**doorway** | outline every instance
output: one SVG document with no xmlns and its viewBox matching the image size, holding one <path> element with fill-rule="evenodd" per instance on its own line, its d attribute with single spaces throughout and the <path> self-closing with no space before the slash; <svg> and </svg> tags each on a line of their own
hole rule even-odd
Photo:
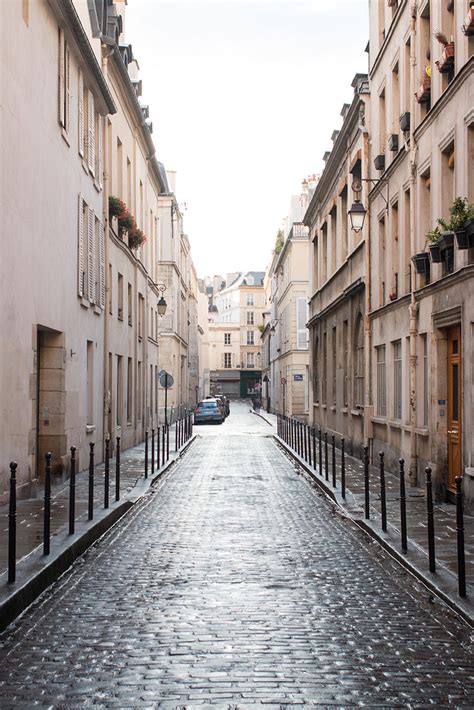
<svg viewBox="0 0 474 710">
<path fill-rule="evenodd" d="M 461 350 L 461 329 L 459 325 L 448 329 L 447 334 L 448 393 L 447 408 L 448 417 L 447 422 L 448 426 L 447 435 L 448 471 L 448 490 L 450 494 L 455 494 L 455 478 L 462 475 L 462 373 Z"/>
</svg>

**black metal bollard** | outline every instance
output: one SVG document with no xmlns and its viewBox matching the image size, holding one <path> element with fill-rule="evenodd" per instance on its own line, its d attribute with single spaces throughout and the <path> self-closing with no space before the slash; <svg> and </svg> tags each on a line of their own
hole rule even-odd
<svg viewBox="0 0 474 710">
<path fill-rule="evenodd" d="M 108 509 L 109 505 L 109 498 L 110 476 L 110 439 L 108 435 L 105 441 L 105 456 L 104 479 L 104 509 Z"/>
<path fill-rule="evenodd" d="M 157 430 L 157 470 L 161 469 L 160 468 L 160 443 L 161 431 L 161 427 L 158 427 Z"/>
<path fill-rule="evenodd" d="M 404 459 L 399 459 L 399 471 L 400 493 L 400 514 L 401 536 L 401 542 L 402 550 L 405 554 L 407 551 L 407 532 L 406 509 L 406 497 L 405 484 Z"/>
<path fill-rule="evenodd" d="M 116 437 L 116 464 L 115 469 L 116 467 L 115 476 L 115 500 L 118 501 L 120 500 L 120 437 Z"/>
<path fill-rule="evenodd" d="M 313 460 L 313 467 L 315 471 L 316 469 L 316 431 L 314 425 L 312 428 L 312 440 Z"/>
<path fill-rule="evenodd" d="M 178 450 L 178 420 L 176 420 L 175 425 L 175 452 L 179 451 Z"/>
<path fill-rule="evenodd" d="M 436 573 L 435 550 L 434 519 L 432 484 L 432 477 L 431 479 L 432 469 L 429 467 L 425 468 L 426 480 L 426 490 L 427 512 L 428 543 L 429 567 L 431 573 Z"/>
<path fill-rule="evenodd" d="M 76 477 L 76 447 L 72 446 L 70 447 L 71 457 L 70 479 L 69 484 L 69 535 L 74 534 L 75 530 L 75 499 Z"/>
<path fill-rule="evenodd" d="M 302 424 L 302 432 L 304 447 L 304 457 L 306 464 L 308 461 L 308 457 L 307 436 L 307 426 L 306 424 Z"/>
<path fill-rule="evenodd" d="M 9 522 L 8 545 L 8 583 L 11 584 L 15 582 L 16 576 L 16 480 L 17 462 L 10 462 L 10 488 L 9 511 Z"/>
<path fill-rule="evenodd" d="M 328 448 L 328 436 L 326 431 L 324 434 L 324 438 L 325 460 L 325 480 L 329 482 L 329 475 Z"/>
<path fill-rule="evenodd" d="M 153 475 L 154 471 L 155 457 L 155 430 L 156 429 L 152 428 L 151 433 L 151 474 Z"/>
<path fill-rule="evenodd" d="M 44 506 L 44 519 L 43 542 L 43 555 L 50 555 L 50 517 L 51 495 L 51 463 L 52 455 L 49 451 L 45 456 L 46 461 L 45 472 Z"/>
<path fill-rule="evenodd" d="M 88 520 L 93 520 L 93 506 L 94 484 L 94 447 L 95 445 L 92 441 L 89 445 L 90 449 L 89 458 L 89 468 L 88 491 Z"/>
<path fill-rule="evenodd" d="M 337 484 L 336 479 L 336 459 L 335 440 L 335 436 L 336 435 L 332 434 L 332 485 L 335 489 Z"/>
<path fill-rule="evenodd" d="M 146 480 L 148 477 L 148 431 L 146 431 L 145 434 L 145 451 L 144 472 L 144 476 Z"/>
<path fill-rule="evenodd" d="M 311 453 L 312 455 L 311 444 L 311 426 L 307 425 L 306 429 L 307 437 L 308 457 L 308 463 L 311 468 L 311 462 L 312 458 Z"/>
<path fill-rule="evenodd" d="M 345 498 L 346 489 L 345 472 L 345 441 L 343 437 L 341 440 L 341 495 L 344 500 Z"/>
<path fill-rule="evenodd" d="M 161 444 L 162 454 L 162 467 L 165 463 L 166 449 L 165 441 L 166 443 L 166 426 L 165 424 L 162 428 L 162 440 Z"/>
<path fill-rule="evenodd" d="M 462 490 L 462 477 L 457 476 L 455 480 L 456 491 L 455 495 L 456 503 L 456 521 L 457 543 L 458 569 L 458 584 L 459 596 L 463 598 L 466 597 L 466 584 L 465 561 L 464 536 L 463 511 Z"/>
<path fill-rule="evenodd" d="M 369 468 L 369 451 L 368 446 L 364 446 L 364 481 L 365 503 L 365 519 L 370 519 L 370 491 Z"/>
<path fill-rule="evenodd" d="M 385 476 L 384 463 L 384 453 L 382 450 L 379 454 L 380 485 L 381 509 L 381 526 L 383 532 L 387 532 L 386 498 Z"/>
<path fill-rule="evenodd" d="M 170 435 L 170 430 L 169 425 L 166 425 L 166 460 L 168 463 L 169 459 L 169 453 Z"/>
<path fill-rule="evenodd" d="M 321 428 L 320 426 L 318 430 L 319 448 L 319 454 L 318 458 L 319 464 L 319 475 L 323 476 L 322 457 L 322 433 Z"/>
</svg>

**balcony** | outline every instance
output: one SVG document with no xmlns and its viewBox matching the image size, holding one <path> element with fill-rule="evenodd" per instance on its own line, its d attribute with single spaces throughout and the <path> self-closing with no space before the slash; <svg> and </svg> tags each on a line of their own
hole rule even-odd
<svg viewBox="0 0 474 710">
<path fill-rule="evenodd" d="M 438 69 L 441 73 L 445 73 L 450 71 L 454 68 L 454 64 L 455 52 L 454 41 L 444 46 L 442 54 L 439 60 L 435 62 Z"/>
<path fill-rule="evenodd" d="M 467 36 L 471 36 L 474 35 L 474 7 L 470 7 L 466 16 L 462 29 L 463 33 Z"/>
<path fill-rule="evenodd" d="M 295 239 L 307 239 L 309 234 L 309 228 L 301 223 L 293 223 L 292 228 L 290 234 L 290 238 Z"/>
<path fill-rule="evenodd" d="M 423 103 L 429 103 L 431 96 L 431 77 L 425 77 L 422 83 L 419 88 L 415 93 L 415 97 L 418 103 L 422 104 Z"/>
</svg>

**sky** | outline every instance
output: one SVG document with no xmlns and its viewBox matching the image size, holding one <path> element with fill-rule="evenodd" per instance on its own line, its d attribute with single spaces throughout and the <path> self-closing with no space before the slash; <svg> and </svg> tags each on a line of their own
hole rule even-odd
<svg viewBox="0 0 474 710">
<path fill-rule="evenodd" d="M 367 72 L 368 0 L 128 0 L 124 34 L 139 64 L 143 87 L 143 100 L 149 104 L 158 161 L 177 173 L 176 196 L 184 211 L 184 230 L 190 239 L 192 256 L 199 276 L 246 270 L 266 270 L 282 219 L 288 214 L 291 194 L 299 194 L 302 180 L 312 173 L 320 174 L 323 168 L 322 155 L 332 147 L 331 134 L 342 125 L 341 107 L 353 99 L 352 80 L 356 72 Z"/>
</svg>

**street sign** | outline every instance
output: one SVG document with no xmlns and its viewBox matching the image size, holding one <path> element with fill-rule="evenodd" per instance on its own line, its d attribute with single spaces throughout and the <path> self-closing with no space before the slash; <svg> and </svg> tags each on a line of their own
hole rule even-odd
<svg viewBox="0 0 474 710">
<path fill-rule="evenodd" d="M 303 375 L 301 374 L 294 374 L 294 381 L 303 381 Z"/>
<path fill-rule="evenodd" d="M 285 385 L 287 381 L 286 378 L 282 377 L 281 380 L 281 384 L 284 385 Z"/>
<path fill-rule="evenodd" d="M 173 386 L 174 382 L 173 376 L 165 371 L 161 370 L 159 378 L 160 384 L 163 388 L 167 389 Z"/>
</svg>

